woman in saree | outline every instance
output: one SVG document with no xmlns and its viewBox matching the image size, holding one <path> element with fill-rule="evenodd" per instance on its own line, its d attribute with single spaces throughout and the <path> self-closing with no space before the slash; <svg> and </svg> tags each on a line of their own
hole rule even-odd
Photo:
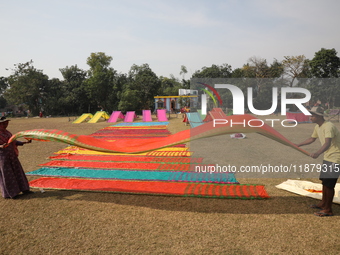
<svg viewBox="0 0 340 255">
<path fill-rule="evenodd" d="M 1 117 L 0 120 L 0 186 L 2 197 L 14 199 L 18 197 L 21 192 L 24 194 L 28 194 L 32 193 L 29 188 L 29 184 L 21 164 L 18 158 L 18 151 L 17 146 L 21 146 L 27 143 L 32 142 L 30 141 L 25 142 L 15 141 L 13 143 L 7 144 L 8 141 L 12 135 L 7 129 L 9 122 L 5 117 Z"/>
</svg>

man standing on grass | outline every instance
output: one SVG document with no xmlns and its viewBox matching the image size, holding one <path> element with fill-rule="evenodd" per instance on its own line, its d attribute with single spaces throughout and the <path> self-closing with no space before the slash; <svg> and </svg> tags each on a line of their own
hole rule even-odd
<svg viewBox="0 0 340 255">
<path fill-rule="evenodd" d="M 340 174 L 340 133 L 333 123 L 324 120 L 324 111 L 322 107 L 318 106 L 319 107 L 314 107 L 309 111 L 312 115 L 310 118 L 312 122 L 317 124 L 310 138 L 299 144 L 297 144 L 298 147 L 313 143 L 318 137 L 322 146 L 317 152 L 311 154 L 310 156 L 315 159 L 319 157 L 324 152 L 324 158 L 321 172 L 320 173 L 320 179 L 322 182 L 322 198 L 321 202 L 315 205 L 311 205 L 311 208 L 317 209 L 321 210 L 319 212 L 315 212 L 314 214 L 321 217 L 328 216 L 333 216 L 332 207 L 332 202 L 335 194 L 334 188 Z"/>
</svg>

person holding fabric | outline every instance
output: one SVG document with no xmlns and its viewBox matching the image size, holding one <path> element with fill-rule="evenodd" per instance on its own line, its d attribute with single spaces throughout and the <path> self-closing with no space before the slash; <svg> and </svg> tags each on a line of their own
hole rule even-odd
<svg viewBox="0 0 340 255">
<path fill-rule="evenodd" d="M 16 141 L 10 144 L 7 143 L 12 135 L 7 129 L 9 122 L 5 117 L 1 117 L 0 120 L 0 188 L 2 193 L 2 197 L 16 199 L 20 193 L 27 194 L 33 193 L 29 187 L 28 181 L 18 158 L 18 151 L 17 146 L 21 146 L 27 143 L 30 143 L 31 141 L 24 142 Z"/>
<path fill-rule="evenodd" d="M 322 181 L 322 198 L 321 202 L 315 205 L 311 205 L 311 208 L 320 210 L 319 212 L 315 212 L 314 214 L 321 217 L 328 216 L 333 216 L 332 207 L 332 203 L 334 196 L 335 191 L 334 190 L 335 186 L 340 175 L 340 133 L 333 123 L 324 120 L 324 111 L 322 107 L 318 106 L 313 108 L 309 111 L 312 115 L 310 118 L 312 122 L 317 124 L 310 138 L 299 144 L 297 144 L 298 147 L 313 143 L 318 137 L 322 145 L 321 146 L 318 151 L 309 155 L 314 159 L 318 158 L 324 152 L 324 157 L 319 179 Z"/>
</svg>

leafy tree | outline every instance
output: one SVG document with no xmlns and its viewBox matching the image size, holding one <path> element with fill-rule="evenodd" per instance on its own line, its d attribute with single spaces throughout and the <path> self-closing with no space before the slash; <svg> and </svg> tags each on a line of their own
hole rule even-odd
<svg viewBox="0 0 340 255">
<path fill-rule="evenodd" d="M 185 80 L 185 76 L 188 72 L 186 66 L 182 65 L 181 64 L 181 68 L 180 75 L 182 75 L 182 79 Z"/>
<path fill-rule="evenodd" d="M 5 97 L 10 103 L 15 104 L 20 104 L 25 103 L 33 114 L 36 115 L 41 111 L 48 102 L 44 101 L 43 102 L 44 94 L 46 91 L 46 86 L 48 86 L 48 76 L 44 74 L 41 70 L 37 70 L 33 65 L 33 60 L 25 63 L 21 63 L 17 64 L 13 70 L 13 74 L 8 77 L 9 88 L 6 90 Z"/>
<path fill-rule="evenodd" d="M 2 96 L 0 96 L 0 108 L 5 108 L 7 105 L 7 100 Z"/>
<path fill-rule="evenodd" d="M 204 82 L 208 84 L 209 79 L 210 78 L 214 79 L 215 78 L 230 78 L 232 75 L 232 67 L 226 63 L 219 66 L 214 64 L 210 67 L 204 67 L 200 70 L 196 71 L 192 76 L 192 78 L 203 78 L 207 79 L 207 82 Z M 220 95 L 223 99 L 224 105 L 227 101 L 228 105 L 231 103 L 228 103 L 229 102 L 232 102 L 231 98 L 231 94 L 229 91 L 225 90 L 220 90 L 219 93 Z M 193 83 L 191 87 L 194 89 L 196 88 L 197 84 Z M 208 103 L 210 99 L 208 96 Z"/>
<path fill-rule="evenodd" d="M 281 77 L 284 72 L 284 68 L 283 64 L 276 59 L 275 58 L 272 64 L 270 64 L 269 71 L 269 77 L 267 78 L 277 78 Z"/>
<path fill-rule="evenodd" d="M 251 86 L 253 88 L 253 97 L 256 98 L 261 92 L 263 86 L 265 86 L 265 82 L 264 78 L 268 78 L 271 77 L 270 73 L 270 68 L 267 63 L 267 60 L 262 58 L 256 57 L 251 57 L 250 59 L 249 57 L 247 64 L 244 65 L 242 69 L 245 78 L 254 78 L 256 82 L 251 81 Z M 259 103 L 256 101 L 255 105 Z M 260 99 L 258 97 L 257 101 Z M 250 86 L 246 86 L 246 87 L 250 87 Z"/>
<path fill-rule="evenodd" d="M 109 67 L 112 60 L 112 57 L 106 55 L 102 52 L 97 53 L 91 53 L 90 58 L 89 56 L 87 60 L 87 64 L 91 67 L 88 73 L 89 78 L 85 81 L 85 89 L 87 93 L 88 97 L 91 102 L 96 104 L 99 108 L 107 110 L 112 110 L 108 109 L 110 104 L 110 94 L 115 92 L 112 91 L 114 87 L 114 81 L 116 77 L 116 72 L 113 68 Z"/>
<path fill-rule="evenodd" d="M 275 78 L 279 77 L 283 74 L 284 68 L 282 64 L 283 63 L 281 63 L 275 59 L 274 60 L 272 64 L 268 65 L 267 60 L 262 58 L 255 57 L 251 57 L 248 61 L 248 63 L 244 65 L 242 69 L 244 76 L 244 77 L 251 78 L 263 79 L 264 78 Z M 236 71 L 238 74 L 242 74 L 241 70 Z"/>
<path fill-rule="evenodd" d="M 247 64 L 244 65 L 241 70 L 235 69 L 235 73 L 234 76 L 241 76 L 243 73 L 243 77 L 250 78 L 271 78 L 280 77 L 283 73 L 283 65 L 276 59 L 274 59 L 273 63 L 269 65 L 268 66 L 267 60 L 259 57 L 251 57 L 250 59 L 249 57 Z"/>
<path fill-rule="evenodd" d="M 5 108 L 7 104 L 7 100 L 5 99 L 3 95 L 7 87 L 8 87 L 7 78 L 3 77 L 0 77 L 0 108 Z"/>
<path fill-rule="evenodd" d="M 8 86 L 8 82 L 7 78 L 3 77 L 0 77 L 0 94 L 2 95 L 7 88 Z"/>
<path fill-rule="evenodd" d="M 43 109 L 46 115 L 63 115 L 66 113 L 62 110 L 64 109 L 63 101 L 62 101 L 64 94 L 63 96 L 62 85 L 63 84 L 59 79 L 55 78 L 52 78 L 54 79 L 49 80 L 45 90 L 43 94 L 42 93 L 43 102 L 47 102 L 44 105 L 44 109 Z"/>
<path fill-rule="evenodd" d="M 138 111 L 140 106 L 140 101 L 139 92 L 136 90 L 132 90 L 129 88 L 125 88 L 121 95 L 121 99 L 118 106 L 118 109 L 123 112 L 130 111 Z"/>
<path fill-rule="evenodd" d="M 111 89 L 111 93 L 109 93 L 108 98 L 108 106 L 107 106 L 109 111 L 117 110 L 119 106 L 119 103 L 121 99 L 124 85 L 128 83 L 128 79 L 126 74 L 120 74 L 116 75 L 114 80 L 113 82 L 113 86 Z"/>
<path fill-rule="evenodd" d="M 245 73 L 243 68 L 238 68 L 234 69 L 231 75 L 232 78 L 241 78 L 245 77 Z"/>
<path fill-rule="evenodd" d="M 181 88 L 184 89 L 190 89 L 190 80 L 186 80 L 185 77 L 185 76 L 188 72 L 186 66 L 182 65 L 181 64 L 181 68 L 180 75 L 182 75 L 182 83 Z"/>
<path fill-rule="evenodd" d="M 241 81 L 243 88 L 249 87 L 253 87 L 253 104 L 256 109 L 262 110 L 270 108 L 272 103 L 270 99 L 272 98 L 272 90 L 274 79 L 272 78 L 277 78 L 281 77 L 284 71 L 284 67 L 280 62 L 275 59 L 272 64 L 268 65 L 266 59 L 261 58 L 257 57 L 253 57 L 249 59 L 247 64 L 243 66 L 242 70 L 237 71 L 236 75 L 243 75 L 247 78 L 254 78 L 247 81 Z"/>
<path fill-rule="evenodd" d="M 158 92 L 158 95 L 167 96 L 177 96 L 178 94 L 179 89 L 183 88 L 182 87 L 182 84 L 174 77 L 173 76 L 169 78 L 160 76 L 162 77 L 158 78 L 160 79 L 160 88 Z"/>
<path fill-rule="evenodd" d="M 312 99 L 315 101 L 319 100 L 323 103 L 328 103 L 328 105 L 331 109 L 336 103 L 337 99 L 339 99 L 340 91 L 340 85 L 338 80 L 340 67 L 340 60 L 335 49 L 328 49 L 322 48 L 320 51 L 316 52 L 314 58 L 310 62 L 311 77 L 314 78 L 309 83 L 308 89 L 309 89 L 312 95 Z M 315 79 L 317 78 L 324 78 L 322 79 Z"/>
<path fill-rule="evenodd" d="M 140 66 L 136 65 L 133 65 L 130 70 L 128 76 L 128 89 L 138 91 L 138 102 L 136 105 L 137 108 L 133 110 L 149 109 L 153 106 L 154 102 L 154 98 L 159 90 L 161 83 L 159 79 L 149 66 L 148 64 L 144 64 Z M 126 97 L 125 100 L 129 100 Z M 122 98 L 121 100 L 123 100 L 123 96 Z"/>
<path fill-rule="evenodd" d="M 305 78 L 308 76 L 309 68 L 308 61 L 304 55 L 300 55 L 296 56 L 284 56 L 284 60 L 282 62 L 284 69 L 284 74 L 285 74 L 291 79 L 289 85 L 291 87 L 293 86 L 295 79 L 300 78 Z"/>
<path fill-rule="evenodd" d="M 340 59 L 337 55 L 337 53 L 335 49 L 328 49 L 322 48 L 320 51 L 316 52 L 314 57 L 310 62 L 311 73 L 312 77 L 317 78 L 335 78 L 339 77 L 340 63 Z"/>
<path fill-rule="evenodd" d="M 232 69 L 230 65 L 226 64 L 222 64 L 221 66 L 215 65 L 210 66 L 212 67 L 203 67 L 200 71 L 196 71 L 192 76 L 192 78 L 230 78 L 232 73 Z"/>
<path fill-rule="evenodd" d="M 247 64 L 243 66 L 243 70 L 246 78 L 266 78 L 270 77 L 270 69 L 267 63 L 267 60 L 262 58 L 254 57 L 249 58 L 249 59 Z"/>
<path fill-rule="evenodd" d="M 86 93 L 85 86 L 86 77 L 87 77 L 86 71 L 79 69 L 76 64 L 75 66 L 67 67 L 60 69 L 64 80 L 62 84 L 62 92 L 63 94 L 60 101 L 62 102 L 63 107 L 62 111 L 65 115 L 74 114 L 79 114 L 84 112 L 88 112 L 92 108 L 96 108 L 96 105 L 91 105 L 91 102 L 88 97 Z"/>
</svg>

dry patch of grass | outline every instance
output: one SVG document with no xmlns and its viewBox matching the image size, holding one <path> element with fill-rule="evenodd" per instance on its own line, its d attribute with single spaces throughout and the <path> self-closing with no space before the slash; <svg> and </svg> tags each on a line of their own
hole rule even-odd
<svg viewBox="0 0 340 255">
<path fill-rule="evenodd" d="M 242 183 L 264 183 L 271 198 L 267 200 L 232 200 L 119 194 L 49 190 L 44 193 L 38 193 L 16 200 L 0 199 L 1 216 L 0 221 L 0 254 L 156 254 L 160 253 L 175 254 L 338 254 L 340 247 L 338 242 L 339 228 L 337 224 L 339 217 L 317 218 L 309 207 L 315 200 L 276 189 L 275 186 L 285 180 L 276 178 L 237 178 Z M 247 165 L 265 163 L 277 164 L 321 162 L 321 159 L 313 160 L 296 151 L 256 134 L 247 134 L 248 138 L 241 140 L 233 140 L 226 136 L 212 138 L 202 143 L 190 144 L 191 150 L 195 150 L 195 157 L 203 156 L 206 161 Z M 8 129 L 13 133 L 24 130 L 44 128 L 49 129 L 58 129 L 77 134 L 90 134 L 109 125 L 105 122 L 73 124 L 68 118 L 30 119 L 12 119 Z M 27 172 L 37 169 L 39 164 L 49 161 L 48 157 L 58 150 L 65 148 L 65 144 L 50 142 L 34 142 L 20 148 L 20 159 Z M 277 130 L 295 143 L 307 138 L 312 132 L 314 124 L 302 124 L 295 128 L 287 129 L 277 126 Z M 189 128 L 173 115 L 170 121 L 169 129 L 173 133 Z M 334 213 L 340 216 L 340 205 L 334 205 Z M 312 151 L 319 147 L 316 143 L 305 149 Z"/>
</svg>

